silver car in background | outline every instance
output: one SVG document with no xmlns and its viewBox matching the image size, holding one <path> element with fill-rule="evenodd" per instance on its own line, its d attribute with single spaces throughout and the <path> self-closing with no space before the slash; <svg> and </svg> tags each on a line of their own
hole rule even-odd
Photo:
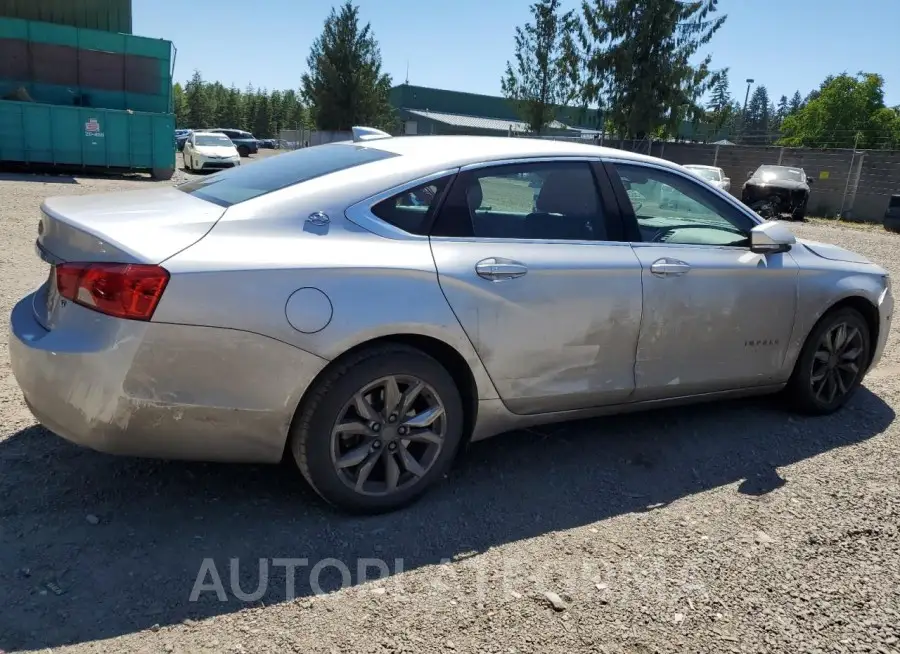
<svg viewBox="0 0 900 654">
<path fill-rule="evenodd" d="M 10 354 L 14 373 L 32 412 L 45 427 L 76 443 L 111 453 L 154 457 L 273 463 L 288 455 L 322 498 L 348 511 L 379 512 L 405 505 L 442 478 L 463 444 L 523 426 L 696 401 L 783 391 L 797 410 L 825 415 L 842 407 L 883 353 L 894 306 L 887 271 L 852 252 L 822 243 L 799 241 L 783 223 L 763 221 L 740 202 L 675 164 L 646 156 L 588 145 L 534 139 L 440 136 L 397 137 L 358 127 L 353 140 L 303 149 L 173 187 L 45 200 L 37 229 L 36 251 L 48 264 L 47 282 L 16 305 L 11 316 Z"/>
<path fill-rule="evenodd" d="M 690 164 L 683 167 L 706 181 L 710 184 L 729 193 L 731 188 L 730 180 L 726 175 L 723 169 L 718 167 L 712 166 Z"/>
</svg>

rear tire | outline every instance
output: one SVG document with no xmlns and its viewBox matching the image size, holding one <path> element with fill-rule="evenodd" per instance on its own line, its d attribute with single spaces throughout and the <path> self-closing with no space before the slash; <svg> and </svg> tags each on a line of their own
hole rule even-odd
<svg viewBox="0 0 900 654">
<path fill-rule="evenodd" d="M 250 150 L 247 146 L 243 145 L 242 145 L 238 147 L 238 152 L 241 157 L 246 158 L 250 156 Z"/>
<path fill-rule="evenodd" d="M 415 501 L 448 473 L 462 440 L 464 420 L 462 400 L 452 377 L 440 363 L 422 352 L 407 346 L 390 344 L 363 350 L 327 370 L 309 391 L 303 401 L 291 430 L 290 449 L 300 471 L 312 488 L 327 502 L 348 512 L 374 514 L 396 510 Z"/>
<path fill-rule="evenodd" d="M 831 311 L 821 318 L 808 336 L 799 356 L 792 376 L 785 391 L 785 396 L 792 408 L 800 412 L 812 415 L 827 415 L 840 409 L 853 395 L 860 385 L 867 370 L 871 356 L 871 337 L 868 325 L 862 315 L 853 308 L 844 308 Z"/>
</svg>

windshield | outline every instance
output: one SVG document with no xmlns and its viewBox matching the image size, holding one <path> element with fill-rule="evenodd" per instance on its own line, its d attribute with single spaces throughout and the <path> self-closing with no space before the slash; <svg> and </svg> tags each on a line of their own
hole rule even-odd
<svg viewBox="0 0 900 654">
<path fill-rule="evenodd" d="M 251 165 L 236 167 L 208 177 L 202 177 L 175 187 L 184 192 L 225 207 L 242 202 L 306 181 L 342 170 L 393 157 L 398 155 L 378 149 L 346 144 L 328 144 L 298 150 L 293 152 L 267 158 Z"/>
<path fill-rule="evenodd" d="M 230 139 L 223 135 L 213 135 L 198 135 L 195 137 L 197 146 L 209 146 L 228 147 L 233 145 Z"/>
<path fill-rule="evenodd" d="M 688 167 L 692 172 L 702 178 L 709 181 L 721 181 L 721 176 L 719 171 L 715 169 L 705 168 L 698 168 Z"/>
<path fill-rule="evenodd" d="M 753 177 L 765 181 L 785 180 L 788 181 L 801 182 L 805 181 L 805 175 L 801 169 L 797 169 L 778 166 L 760 166 L 755 173 Z"/>
</svg>

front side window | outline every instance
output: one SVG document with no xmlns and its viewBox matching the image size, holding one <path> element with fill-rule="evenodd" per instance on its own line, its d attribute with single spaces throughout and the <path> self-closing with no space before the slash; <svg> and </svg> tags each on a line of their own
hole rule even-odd
<svg viewBox="0 0 900 654">
<path fill-rule="evenodd" d="M 399 155 L 374 148 L 347 144 L 329 144 L 303 149 L 262 160 L 250 166 L 238 166 L 212 176 L 199 178 L 177 186 L 179 190 L 225 207 L 242 202 L 312 179 L 350 168 L 394 157 Z"/>
<path fill-rule="evenodd" d="M 615 164 L 615 168 L 631 204 L 643 241 L 687 245 L 738 246 L 749 246 L 749 232 L 755 224 L 734 207 L 705 188 L 701 182 L 656 168 L 630 164 Z"/>
<path fill-rule="evenodd" d="M 412 234 L 427 235 L 427 230 L 437 206 L 442 193 L 448 184 L 449 178 L 441 178 L 402 192 L 378 203 L 372 207 L 372 213 L 382 220 L 402 230 Z"/>
<path fill-rule="evenodd" d="M 433 235 L 524 240 L 606 240 L 606 229 L 597 188 L 590 165 L 585 162 L 549 162 L 498 166 L 464 172 L 459 175 L 435 226 Z"/>
</svg>

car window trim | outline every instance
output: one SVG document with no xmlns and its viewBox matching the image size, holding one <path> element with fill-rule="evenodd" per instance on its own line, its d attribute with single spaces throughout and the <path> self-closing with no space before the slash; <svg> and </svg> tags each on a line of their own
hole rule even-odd
<svg viewBox="0 0 900 654">
<path fill-rule="evenodd" d="M 625 242 L 621 213 L 611 195 L 611 185 L 606 172 L 602 169 L 600 156 L 573 156 L 559 155 L 555 156 L 525 157 L 491 160 L 468 164 L 459 168 L 457 175 L 447 187 L 437 210 L 432 218 L 429 233 L 431 238 L 446 240 L 456 240 L 470 242 L 526 243 L 577 244 L 616 243 Z M 461 236 L 444 236 L 431 233 L 445 203 L 453 191 L 452 185 L 457 183 L 463 174 L 487 168 L 537 164 L 542 163 L 586 163 L 594 181 L 594 189 L 598 199 L 598 205 L 602 213 L 607 239 L 516 239 L 493 237 L 481 237 L 473 235 Z"/>
<path fill-rule="evenodd" d="M 433 215 L 425 230 L 423 225 L 423 234 L 414 234 L 401 229 L 383 220 L 373 213 L 372 209 L 375 205 L 396 195 L 434 181 L 447 177 L 448 181 L 438 199 L 439 205 L 433 214 L 436 215 L 454 181 L 459 171 L 459 167 L 453 167 L 423 176 L 380 192 L 352 205 L 345 210 L 344 215 L 352 223 L 370 232 L 382 237 L 395 240 L 428 240 L 434 219 Z"/>
<path fill-rule="evenodd" d="M 749 246 L 733 246 L 721 245 L 651 243 L 643 240 L 633 208 L 622 183 L 615 168 L 616 164 L 645 167 L 682 177 L 688 182 L 696 185 L 702 193 L 712 193 L 722 199 L 739 213 L 750 220 L 755 225 L 762 224 L 763 220 L 760 216 L 738 201 L 729 193 L 696 179 L 692 179 L 691 174 L 680 171 L 676 168 L 651 162 L 639 161 L 622 157 L 603 157 L 603 162 L 611 181 L 622 215 L 626 230 L 629 234 L 632 243 L 647 245 L 711 248 L 744 249 L 749 250 Z"/>
</svg>

